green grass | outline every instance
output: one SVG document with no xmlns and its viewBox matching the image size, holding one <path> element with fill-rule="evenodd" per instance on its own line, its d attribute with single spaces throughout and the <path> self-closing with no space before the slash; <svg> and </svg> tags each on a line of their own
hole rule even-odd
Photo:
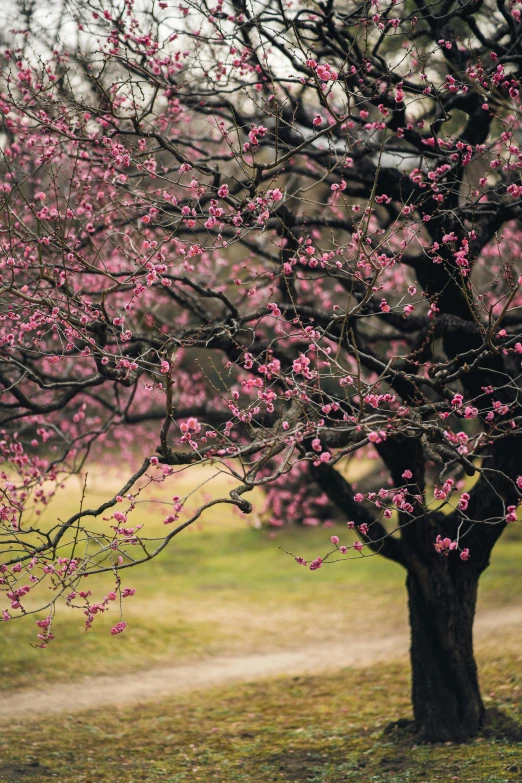
<svg viewBox="0 0 522 783">
<path fill-rule="evenodd" d="M 183 532 L 159 558 L 139 568 L 126 571 L 123 585 L 137 587 L 136 595 L 123 601 L 127 630 L 117 638 L 110 635 L 109 630 L 119 618 L 118 607 L 99 617 L 90 631 L 84 632 L 82 612 L 61 606 L 53 628 L 56 638 L 45 651 L 33 647 L 37 631 L 33 617 L 2 624 L 0 651 L 0 689 L 39 685 L 90 674 L 116 674 L 157 664 L 172 664 L 218 654 L 236 654 L 288 648 L 300 644 L 338 639 L 355 626 L 363 634 L 406 626 L 406 603 L 403 569 L 380 557 L 369 557 L 326 566 L 314 573 L 298 565 L 278 547 L 310 559 L 329 550 L 331 532 L 336 532 L 344 543 L 349 533 L 345 526 L 334 529 L 289 529 L 273 533 L 248 526 L 250 520 L 227 509 L 209 512 L 202 525 Z M 494 550 L 492 565 L 481 581 L 480 601 L 483 607 L 492 608 L 521 602 L 522 586 L 520 571 L 522 544 L 514 526 Z M 63 519 L 77 508 L 78 487 L 71 486 L 47 512 Z M 118 485 L 111 476 L 94 481 L 91 501 L 106 499 Z M 153 532 L 164 529 L 156 504 L 144 504 L 139 513 Z M 97 577 L 88 582 L 97 599 L 113 586 L 109 577 Z M 191 491 L 187 478 L 175 479 L 178 493 Z"/>
<path fill-rule="evenodd" d="M 487 706 L 502 710 L 505 716 L 501 731 L 499 718 L 492 719 L 490 734 L 467 745 L 413 746 L 409 737 L 383 732 L 387 723 L 410 715 L 408 667 L 406 661 L 364 670 L 345 669 L 324 676 L 283 678 L 206 691 L 132 707 L 4 724 L 0 736 L 0 783 L 161 783 L 436 783 L 522 783 L 522 744 L 505 732 L 505 724 L 522 721 L 522 690 L 520 641 L 514 634 L 502 633 L 502 645 L 494 638 L 477 651 L 482 688 Z M 108 631 L 120 615 L 112 609 L 85 634 L 82 615 L 63 607 L 58 613 L 54 629 L 57 639 L 44 651 L 30 646 L 35 637 L 34 618 L 2 624 L 0 652 L 0 688 L 47 686 L 53 700 L 53 682 L 74 680 L 86 674 L 121 674 L 162 663 L 175 664 L 219 654 L 237 654 L 295 647 L 311 642 L 337 640 L 350 631 L 382 634 L 407 625 L 403 570 L 383 558 L 369 557 L 329 566 L 313 573 L 295 563 L 280 547 L 310 559 L 328 550 L 331 532 L 346 540 L 347 528 L 270 531 L 251 528 L 243 517 L 220 511 L 210 513 L 201 525 L 180 535 L 156 561 L 126 574 L 124 585 L 137 587 L 137 594 L 124 602 L 127 632 L 115 638 Z M 479 600 L 484 609 L 520 604 L 522 541 L 514 525 L 495 547 L 491 566 L 482 579 Z M 77 488 L 70 487 L 47 513 L 61 519 L 76 510 Z M 162 530 L 155 504 L 144 504 L 139 513 L 153 532 Z M 91 501 L 103 499 L 118 486 L 111 476 L 94 484 Z M 111 581 L 102 577 L 89 584 L 99 598 L 110 588 Z"/>
<path fill-rule="evenodd" d="M 42 720 L 35 724 L 12 724 L 3 730 L 0 740 L 0 783 L 55 780 L 61 783 L 293 783 L 428 783 L 458 781 L 462 783 L 518 783 L 522 778 L 522 744 L 505 728 L 522 721 L 522 659 L 517 638 L 504 637 L 501 656 L 493 644 L 478 652 L 487 704 L 501 710 L 504 718 L 494 717 L 487 735 L 466 745 L 414 746 L 409 737 L 383 732 L 387 723 L 409 715 L 409 684 L 405 662 L 358 671 L 347 669 L 323 676 L 283 678 L 200 693 L 126 709 L 114 709 Z"/>
</svg>

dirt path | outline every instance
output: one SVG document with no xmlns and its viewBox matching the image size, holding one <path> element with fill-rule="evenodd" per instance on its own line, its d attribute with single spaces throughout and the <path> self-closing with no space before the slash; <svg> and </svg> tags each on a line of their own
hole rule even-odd
<svg viewBox="0 0 522 783">
<path fill-rule="evenodd" d="M 286 651 L 233 657 L 217 657 L 173 667 L 160 667 L 115 677 L 106 676 L 88 677 L 81 681 L 54 684 L 46 689 L 31 689 L 3 692 L 0 699 L 0 721 L 36 718 L 43 714 L 68 713 L 97 708 L 133 703 L 181 694 L 193 690 L 239 682 L 251 681 L 273 676 L 313 673 L 344 667 L 363 667 L 384 660 L 392 660 L 403 656 L 408 652 L 409 638 L 405 632 L 380 637 L 362 638 L 354 634 L 334 643 L 324 643 Z M 481 613 L 476 619 L 475 635 L 478 640 L 508 626 L 522 626 L 522 606 Z"/>
</svg>

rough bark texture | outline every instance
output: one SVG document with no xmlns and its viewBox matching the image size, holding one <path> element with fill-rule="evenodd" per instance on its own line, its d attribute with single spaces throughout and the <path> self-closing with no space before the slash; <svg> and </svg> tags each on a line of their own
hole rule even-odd
<svg viewBox="0 0 522 783">
<path fill-rule="evenodd" d="M 473 651 L 473 628 L 477 591 L 477 581 L 462 569 L 453 576 L 445 563 L 420 578 L 409 572 L 407 579 L 411 633 L 412 696 L 416 731 L 420 739 L 432 742 L 465 741 L 476 735 L 481 727 L 484 714 Z"/>
</svg>

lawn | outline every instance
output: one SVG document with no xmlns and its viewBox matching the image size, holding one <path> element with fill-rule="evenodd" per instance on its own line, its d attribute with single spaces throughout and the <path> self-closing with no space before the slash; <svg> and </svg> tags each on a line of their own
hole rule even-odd
<svg viewBox="0 0 522 783">
<path fill-rule="evenodd" d="M 457 781 L 464 783 L 522 783 L 522 745 L 512 729 L 512 722 L 522 722 L 522 684 L 519 634 L 509 630 L 479 645 L 478 656 L 485 704 L 503 715 L 491 713 L 488 734 L 467 746 L 414 746 L 405 732 L 384 732 L 387 723 L 410 715 L 408 663 L 402 660 L 368 669 L 346 669 L 320 676 L 285 677 L 183 695 L 134 707 L 44 718 L 31 722 L 4 723 L 0 737 L 0 783 L 55 780 L 59 783 L 207 783 L 267 783 L 271 781 L 313 783 L 425 783 Z M 312 572 L 298 565 L 282 549 L 311 559 L 327 550 L 333 532 L 347 540 L 347 527 L 271 531 L 257 528 L 248 518 L 217 509 L 209 513 L 198 526 L 185 532 L 157 559 L 142 568 L 126 572 L 125 586 L 137 587 L 136 595 L 125 602 L 126 632 L 114 638 L 108 631 L 119 615 L 111 610 L 86 634 L 81 614 L 62 607 L 55 622 L 56 639 L 45 651 L 31 647 L 35 631 L 34 619 L 4 623 L 0 650 L 1 688 L 48 687 L 51 700 L 55 682 L 80 680 L 86 674 L 121 674 L 164 663 L 172 665 L 222 654 L 236 654 L 294 648 L 310 643 L 340 640 L 347 632 L 376 636 L 407 627 L 404 575 L 399 567 L 379 557 L 362 557 Z M 488 610 L 522 603 L 522 542 L 515 524 L 498 543 L 480 589 L 480 609 Z M 60 520 L 76 509 L 78 487 L 71 485 L 47 512 Z M 115 475 L 97 476 L 89 489 L 91 505 L 118 487 Z M 161 532 L 161 513 L 150 499 L 140 507 L 140 516 L 154 532 Z M 101 578 L 90 586 L 99 596 L 111 587 L 109 579 Z M 177 482 L 186 494 L 195 489 L 184 479 Z M 192 500 L 199 502 L 204 488 Z"/>
<path fill-rule="evenodd" d="M 34 617 L 2 624 L 0 652 L 1 689 L 48 684 L 61 679 L 75 679 L 87 674 L 118 674 L 157 664 L 173 664 L 219 654 L 235 654 L 283 649 L 320 641 L 339 640 L 349 630 L 368 635 L 406 627 L 406 606 L 403 571 L 399 566 L 374 555 L 331 565 L 314 572 L 296 564 L 280 547 L 310 559 L 328 550 L 331 533 L 337 533 L 343 542 L 349 537 L 346 525 L 331 529 L 289 529 L 272 532 L 252 526 L 251 518 L 220 508 L 208 511 L 201 524 L 183 532 L 159 558 L 137 569 L 125 571 L 124 586 L 136 587 L 136 595 L 124 601 L 124 618 L 128 625 L 126 632 L 114 638 L 108 631 L 120 617 L 117 608 L 96 619 L 93 629 L 85 633 L 81 611 L 60 607 L 54 626 L 55 640 L 44 650 L 33 648 L 36 631 Z M 522 602 L 522 544 L 514 526 L 495 548 L 491 566 L 481 581 L 480 603 L 485 608 L 493 608 Z M 77 509 L 79 484 L 72 483 L 48 510 L 48 517 L 62 519 Z M 96 474 L 89 486 L 88 504 L 94 505 L 118 490 L 117 476 Z M 163 532 L 163 508 L 149 501 L 139 507 L 140 521 L 145 521 L 154 534 Z M 177 494 L 190 494 L 201 480 L 190 477 L 175 477 Z M 109 577 L 95 577 L 89 585 L 99 599 L 113 585 Z M 191 500 L 195 504 L 212 489 L 207 485 Z M 220 494 L 225 494 L 230 487 L 218 476 Z M 155 490 L 154 501 L 167 497 L 164 491 Z"/>
<path fill-rule="evenodd" d="M 207 691 L 127 709 L 113 709 L 43 720 L 36 724 L 12 724 L 3 731 L 0 741 L 0 783 L 55 780 L 59 783 L 265 783 L 428 783 L 458 781 L 465 783 L 519 783 L 522 778 L 521 724 L 522 720 L 522 658 L 518 636 L 504 635 L 501 653 L 496 641 L 479 649 L 483 691 L 488 706 L 494 705 L 485 737 L 465 745 L 414 746 L 405 731 L 385 732 L 388 722 L 409 716 L 409 686 L 406 661 L 359 671 L 347 669 L 318 677 L 281 678 L 224 689 Z M 512 722 L 518 722 L 518 739 Z"/>
</svg>

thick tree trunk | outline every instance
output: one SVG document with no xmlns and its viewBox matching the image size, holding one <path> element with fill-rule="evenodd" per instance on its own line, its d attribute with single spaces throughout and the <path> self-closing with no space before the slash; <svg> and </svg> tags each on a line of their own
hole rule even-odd
<svg viewBox="0 0 522 783">
<path fill-rule="evenodd" d="M 463 742 L 477 734 L 483 721 L 484 709 L 481 699 L 473 650 L 472 630 L 478 583 L 464 563 L 457 563 L 458 573 L 451 574 L 446 563 L 442 563 L 419 575 L 410 572 L 407 579 L 411 632 L 412 697 L 417 734 L 422 740 L 432 742 Z"/>
</svg>

